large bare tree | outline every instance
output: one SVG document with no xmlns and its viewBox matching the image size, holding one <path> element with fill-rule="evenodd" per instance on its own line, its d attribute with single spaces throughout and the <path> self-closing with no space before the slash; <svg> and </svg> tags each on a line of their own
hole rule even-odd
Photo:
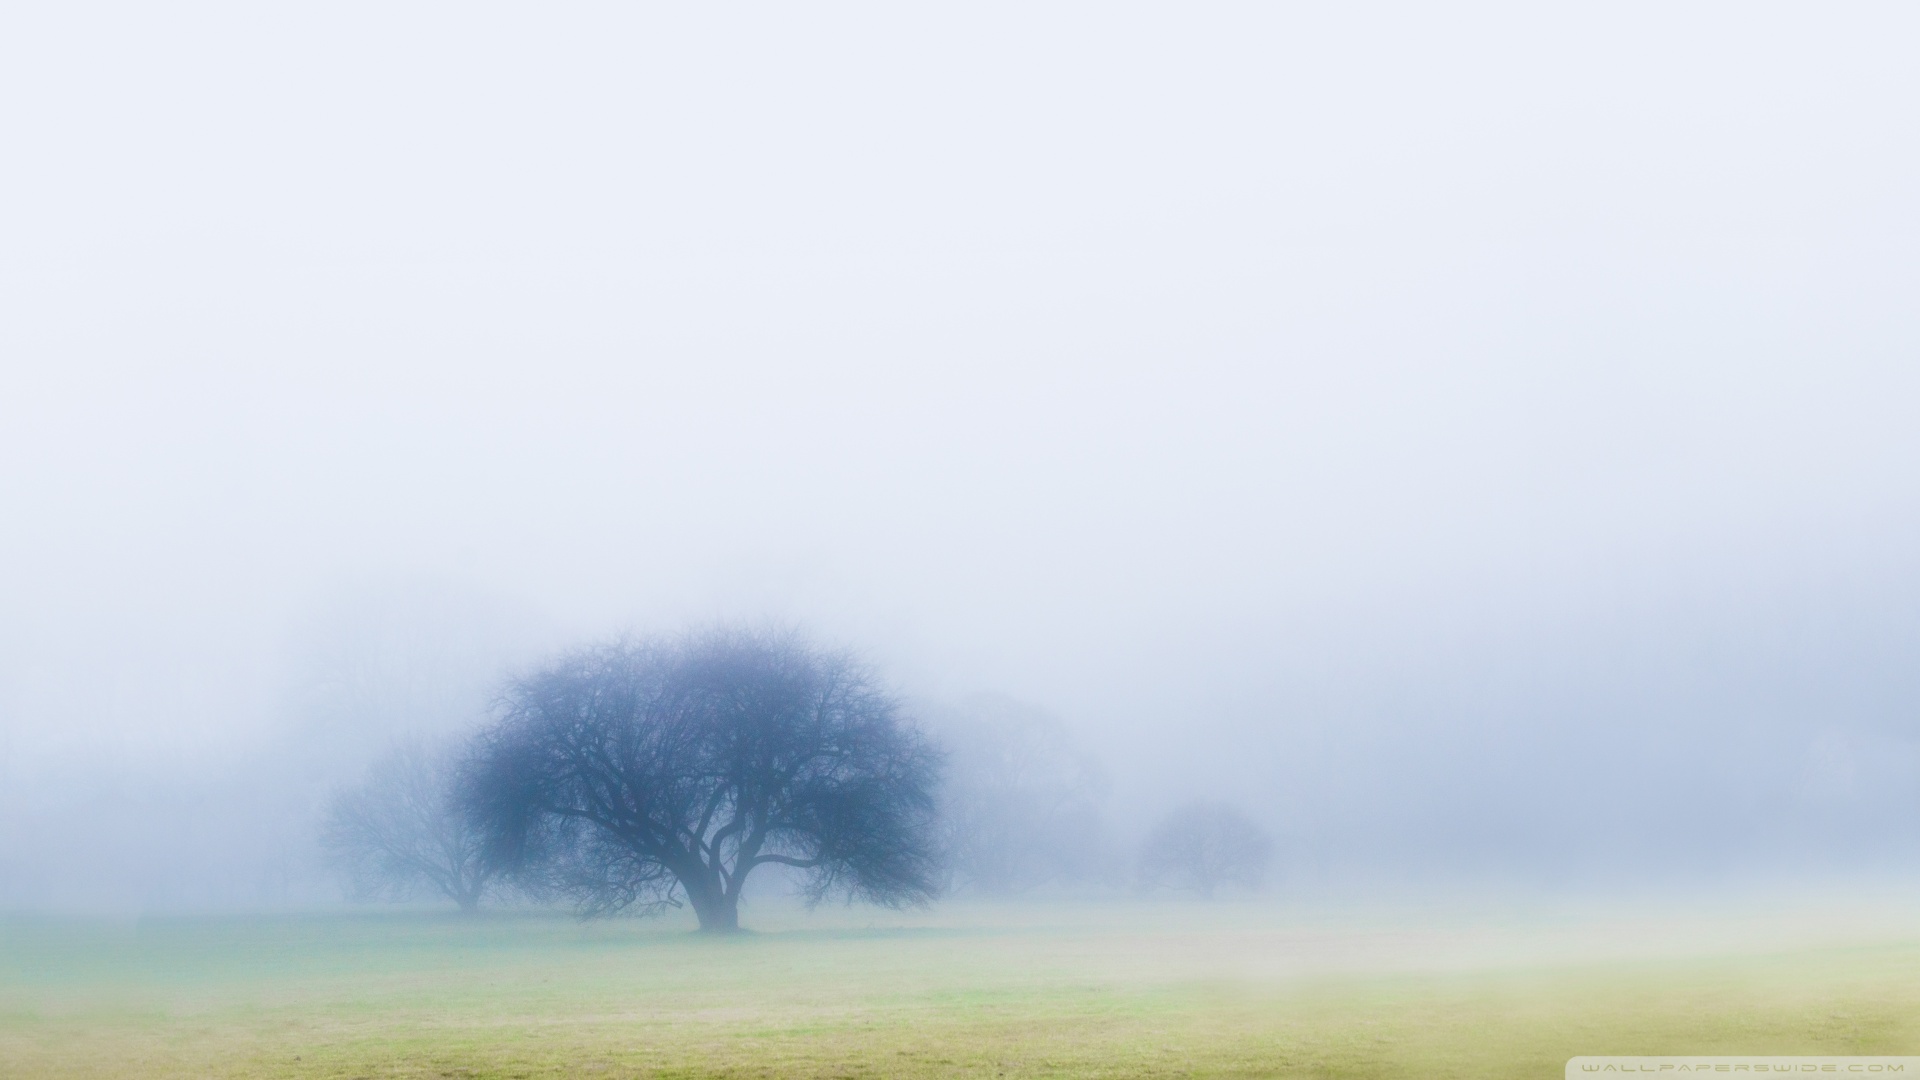
<svg viewBox="0 0 1920 1080">
<path fill-rule="evenodd" d="M 454 900 L 465 913 L 474 911 L 498 876 L 482 849 L 480 835 L 454 802 L 457 757 L 449 750 L 431 751 L 415 740 L 398 744 L 374 764 L 362 782 L 335 792 L 327 812 L 321 840 L 332 861 L 345 872 L 352 894 L 359 899 L 409 899 L 424 888 Z"/>
<path fill-rule="evenodd" d="M 481 735 L 463 799 L 500 861 L 525 873 L 544 867 L 548 882 L 573 895 L 588 914 L 691 904 L 705 932 L 735 931 L 742 888 L 757 866 L 778 865 L 803 870 L 810 899 L 836 894 L 894 906 L 927 901 L 937 886 L 934 791 L 940 758 L 865 667 L 847 655 L 816 649 L 794 634 L 716 630 L 672 640 L 623 641 L 577 651 L 509 685 L 502 719 Z"/>
</svg>

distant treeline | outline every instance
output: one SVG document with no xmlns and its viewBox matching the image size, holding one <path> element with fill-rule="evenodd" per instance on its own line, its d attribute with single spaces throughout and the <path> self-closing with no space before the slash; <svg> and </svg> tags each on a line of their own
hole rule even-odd
<svg viewBox="0 0 1920 1080">
<path fill-rule="evenodd" d="M 925 904 L 950 891 L 1008 894 L 1053 887 L 1167 889 L 1211 899 L 1221 889 L 1259 889 L 1274 846 L 1267 833 L 1230 804 L 1198 802 L 1174 808 L 1130 859 L 1114 849 L 1103 816 L 1106 785 L 1099 763 L 1049 714 L 1005 699 L 983 698 L 914 717 L 858 656 L 818 647 L 798 632 L 705 629 L 672 638 L 624 639 L 578 648 L 506 683 L 494 713 L 461 739 L 433 746 L 414 739 L 394 745 L 356 784 L 336 790 L 326 812 L 322 843 L 356 899 L 404 900 L 437 893 L 471 912 L 489 899 L 570 904 L 583 914 L 648 913 L 689 905 L 707 932 L 737 930 L 740 901 L 751 873 L 761 867 L 781 867 L 810 902 L 836 897 L 894 906 Z"/>
</svg>

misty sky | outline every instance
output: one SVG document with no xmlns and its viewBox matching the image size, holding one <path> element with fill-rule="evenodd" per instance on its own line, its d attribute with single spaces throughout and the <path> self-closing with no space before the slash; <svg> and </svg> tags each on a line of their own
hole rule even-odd
<svg viewBox="0 0 1920 1080">
<path fill-rule="evenodd" d="M 1920 318 L 1920 13 L 1895 5 L 1613 5 L 1578 13 L 1527 6 L 1021 5 L 633 8 L 627 5 L 56 5 L 19 5 L 0 18 L 0 740 L 10 837 L 55 816 L 53 788 L 83 760 L 205 778 L 291 725 L 314 656 L 395 610 L 506 658 L 609 632 L 719 619 L 796 621 L 867 653 L 916 696 L 1003 691 L 1057 712 L 1110 758 L 1123 825 L 1203 788 L 1239 798 L 1322 863 L 1348 850 L 1497 867 L 1660 848 L 1740 862 L 1861 845 L 1872 865 L 1912 867 L 1920 823 Z M 1601 807 L 1568 778 L 1607 767 L 1633 798 Z"/>
</svg>

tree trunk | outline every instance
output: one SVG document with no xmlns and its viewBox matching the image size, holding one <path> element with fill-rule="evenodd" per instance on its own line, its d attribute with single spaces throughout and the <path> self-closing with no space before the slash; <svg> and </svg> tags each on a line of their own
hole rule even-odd
<svg viewBox="0 0 1920 1080">
<path fill-rule="evenodd" d="M 698 918 L 700 932 L 707 934 L 726 934 L 738 931 L 738 895 L 723 887 L 715 874 L 679 874 L 681 886 Z"/>
<path fill-rule="evenodd" d="M 737 897 L 722 894 L 703 898 L 689 896 L 698 918 L 700 932 L 704 934 L 726 934 L 739 932 Z"/>
</svg>

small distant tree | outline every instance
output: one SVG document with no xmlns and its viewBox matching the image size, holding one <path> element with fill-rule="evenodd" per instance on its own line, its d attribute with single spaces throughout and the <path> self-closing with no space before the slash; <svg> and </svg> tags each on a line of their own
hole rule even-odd
<svg viewBox="0 0 1920 1080">
<path fill-rule="evenodd" d="M 957 885 L 988 894 L 1012 893 L 1054 883 L 1086 882 L 1106 877 L 1109 863 L 1101 812 L 1107 782 L 1097 760 L 1079 747 L 1064 724 L 1046 712 L 1006 698 L 981 695 L 946 711 L 939 731 L 948 753 L 948 774 L 942 797 L 942 830 L 949 865 Z"/>
<path fill-rule="evenodd" d="M 863 666 L 848 655 L 815 649 L 794 634 L 712 631 L 680 639 L 614 643 L 575 652 L 509 686 L 501 720 L 482 735 L 463 799 L 474 822 L 489 837 L 490 851 L 523 873 L 544 870 L 546 881 L 575 897 L 584 913 L 651 912 L 688 902 L 707 933 L 736 931 L 741 890 L 755 868 L 771 864 L 802 870 L 810 901 L 834 894 L 895 906 L 927 901 L 937 890 L 938 851 L 933 828 L 940 757 Z"/>
<path fill-rule="evenodd" d="M 1274 846 L 1270 835 L 1231 804 L 1205 801 L 1186 804 L 1173 810 L 1156 826 L 1143 845 L 1140 863 L 1140 883 L 1142 890 L 1165 889 L 1194 892 L 1205 899 L 1212 899 L 1219 888 L 1230 885 L 1256 891 L 1264 882 Z"/>
<path fill-rule="evenodd" d="M 328 807 L 322 834 L 323 848 L 345 876 L 353 898 L 407 900 L 426 890 L 453 900 L 463 912 L 473 913 L 499 878 L 495 867 L 485 856 L 480 835 L 455 804 L 457 761 L 450 751 L 431 752 L 415 741 L 397 745 L 373 765 L 362 783 L 336 791 Z"/>
</svg>

